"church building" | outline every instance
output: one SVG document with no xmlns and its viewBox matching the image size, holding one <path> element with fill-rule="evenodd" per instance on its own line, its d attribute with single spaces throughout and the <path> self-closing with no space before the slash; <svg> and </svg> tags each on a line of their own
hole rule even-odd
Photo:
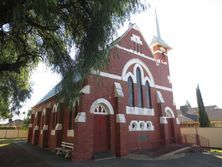
<svg viewBox="0 0 222 167">
<path fill-rule="evenodd" d="M 143 149 L 148 149 L 176 142 L 176 137 L 180 136 L 180 128 L 176 110 L 173 100 L 173 92 L 170 77 L 168 57 L 168 51 L 172 48 L 161 38 L 157 19 L 157 33 L 154 37 L 150 45 L 148 45 L 136 24 L 131 24 L 127 31 L 121 36 L 113 42 L 113 45 L 109 52 L 109 62 L 104 70 L 98 71 L 93 71 L 86 79 L 85 85 L 81 89 L 81 94 L 74 104 L 72 109 L 68 108 L 63 102 L 58 100 L 57 95 L 56 88 L 54 88 L 37 104 L 31 109 L 33 110 L 29 127 L 28 142 L 32 144 L 45 148 L 54 149 L 60 146 L 62 142 L 66 142 L 73 143 L 74 147 L 70 158 L 74 161 L 91 160 L 96 153 L 109 152 L 115 156 L 125 156 L 132 151 Z"/>
</svg>

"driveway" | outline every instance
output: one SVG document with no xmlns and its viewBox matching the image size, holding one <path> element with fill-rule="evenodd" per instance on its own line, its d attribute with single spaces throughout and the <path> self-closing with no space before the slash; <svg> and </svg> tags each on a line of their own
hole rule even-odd
<svg viewBox="0 0 222 167">
<path fill-rule="evenodd" d="M 53 153 L 47 150 L 44 150 L 36 146 L 33 146 L 24 142 L 19 142 L 0 148 L 0 167 L 41 167 L 90 167 L 132 167 L 189 167 L 222 167 L 222 159 L 218 158 L 211 154 L 193 153 L 184 153 L 174 156 L 160 160 L 161 159 L 145 160 L 134 160 L 136 159 L 131 157 L 125 158 L 119 158 L 107 160 L 94 161 L 90 161 L 78 163 L 74 163 L 69 160 L 64 159 L 63 157 L 57 156 Z"/>
</svg>

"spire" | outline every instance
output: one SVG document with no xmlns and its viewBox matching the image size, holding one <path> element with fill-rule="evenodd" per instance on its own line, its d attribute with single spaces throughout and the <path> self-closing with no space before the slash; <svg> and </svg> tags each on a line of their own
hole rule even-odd
<svg viewBox="0 0 222 167">
<path fill-rule="evenodd" d="M 162 46 L 163 47 L 168 50 L 172 49 L 171 48 L 164 40 L 162 40 L 160 32 L 159 22 L 158 19 L 156 10 L 155 8 L 155 13 L 156 27 L 156 37 L 154 34 L 152 41 L 151 42 L 151 46 L 153 46 L 157 44 Z"/>
<path fill-rule="evenodd" d="M 161 35 L 160 32 L 158 19 L 156 10 L 155 8 L 155 12 L 156 26 L 156 37 L 160 39 L 161 39 Z"/>
</svg>

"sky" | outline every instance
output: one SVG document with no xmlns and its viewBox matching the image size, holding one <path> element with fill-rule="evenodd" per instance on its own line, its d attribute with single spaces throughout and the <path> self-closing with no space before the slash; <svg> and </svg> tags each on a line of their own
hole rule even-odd
<svg viewBox="0 0 222 167">
<path fill-rule="evenodd" d="M 196 88 L 198 83 L 201 90 L 203 100 L 205 105 L 217 105 L 222 108 L 222 64 L 222 52 L 220 52 L 222 41 L 222 0 L 148 0 L 147 2 L 151 5 L 151 9 L 148 9 L 144 12 L 132 16 L 130 23 L 136 23 L 149 44 L 156 32 L 154 10 L 156 9 L 158 17 L 161 35 L 162 39 L 173 48 L 168 54 L 172 84 L 173 86 L 174 98 L 177 108 L 182 105 L 188 100 L 192 106 L 197 106 L 196 101 Z M 26 111 L 36 104 L 48 91 L 60 81 L 61 77 L 53 72 L 43 64 L 40 64 L 36 70 L 32 72 L 31 80 L 33 89 L 32 97 L 24 103 L 24 105 L 21 111 Z M 129 22 L 126 22 L 124 26 L 118 31 L 118 35 L 120 35 L 127 29 Z M 20 114 L 19 118 L 23 118 L 25 116 Z"/>
</svg>

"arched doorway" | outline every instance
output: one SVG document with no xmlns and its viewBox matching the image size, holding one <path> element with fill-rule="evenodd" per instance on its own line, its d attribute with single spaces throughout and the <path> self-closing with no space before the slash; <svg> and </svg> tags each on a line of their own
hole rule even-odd
<svg viewBox="0 0 222 167">
<path fill-rule="evenodd" d="M 101 98 L 102 99 L 96 99 L 98 100 L 94 101 L 90 109 L 90 112 L 94 114 L 94 139 L 93 145 L 94 149 L 94 153 L 110 151 L 110 118 L 109 120 L 110 115 L 113 115 L 113 109 L 111 104 L 105 99 Z"/>
<path fill-rule="evenodd" d="M 166 107 L 165 109 L 166 117 L 168 121 L 168 130 L 169 142 L 172 143 L 175 141 L 175 137 L 174 126 L 174 120 L 175 116 L 173 111 L 170 107 Z"/>
</svg>

